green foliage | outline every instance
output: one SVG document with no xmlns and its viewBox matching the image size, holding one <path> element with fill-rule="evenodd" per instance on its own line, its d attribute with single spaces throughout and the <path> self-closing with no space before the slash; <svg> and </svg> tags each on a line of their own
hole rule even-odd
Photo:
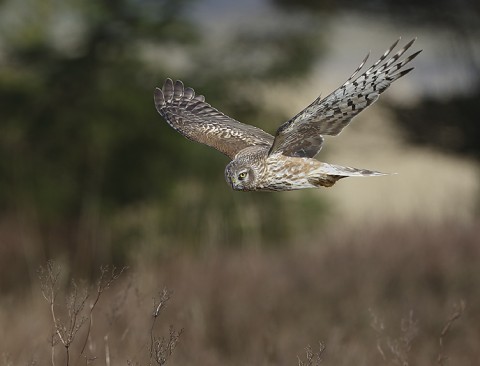
<svg viewBox="0 0 480 366">
<path fill-rule="evenodd" d="M 25 196 L 26 204 L 33 204 L 53 219 L 78 215 L 84 197 L 93 195 L 108 207 L 146 198 L 156 193 L 168 194 L 168 189 L 158 177 L 159 173 L 174 168 L 167 159 L 158 159 L 165 151 L 167 144 L 159 130 L 159 123 L 151 102 L 154 74 L 146 71 L 136 54 L 137 44 L 145 34 L 152 32 L 173 42 L 179 42 L 169 31 L 180 22 L 172 10 L 179 11 L 178 4 L 173 8 L 172 2 L 161 2 L 162 6 L 154 20 L 146 17 L 143 10 L 135 12 L 132 2 L 114 2 L 88 3 L 71 10 L 84 21 L 89 28 L 84 34 L 82 52 L 74 57 L 54 48 L 47 31 L 38 32 L 38 38 L 7 44 L 7 69 L 0 77 L 0 106 L 4 114 L 1 157 L 3 174 L 11 179 L 7 184 L 13 191 L 2 191 L 1 201 L 4 208 L 14 208 L 18 203 L 18 197 Z M 20 33 L 30 34 L 27 30 L 38 25 L 22 24 Z M 157 174 L 156 182 L 148 182 Z M 131 179 L 140 176 L 144 179 Z"/>
</svg>

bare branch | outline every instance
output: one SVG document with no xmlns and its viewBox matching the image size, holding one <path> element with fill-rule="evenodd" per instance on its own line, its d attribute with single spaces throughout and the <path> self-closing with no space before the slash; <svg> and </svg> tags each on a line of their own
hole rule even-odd
<svg viewBox="0 0 480 366">
<path fill-rule="evenodd" d="M 449 357 L 442 353 L 444 346 L 444 341 L 450 330 L 452 326 L 463 314 L 465 310 L 466 304 L 464 300 L 461 300 L 458 304 L 454 304 L 454 308 L 451 314 L 447 320 L 445 324 L 440 333 L 439 340 L 439 344 L 440 350 L 437 359 L 437 364 L 441 366 L 445 365 Z"/>
<path fill-rule="evenodd" d="M 51 349 L 51 360 L 52 366 L 55 366 L 55 347 L 59 340 L 65 349 L 66 355 L 66 365 L 70 365 L 70 346 L 74 341 L 78 333 L 87 322 L 88 326 L 82 348 L 77 358 L 84 356 L 86 364 L 92 363 L 97 357 L 88 357 L 84 354 L 90 335 L 93 322 L 93 312 L 103 292 L 113 284 L 127 268 L 123 267 L 119 272 L 114 266 L 110 270 L 108 266 L 100 267 L 100 275 L 96 285 L 96 291 L 95 296 L 88 307 L 86 307 L 89 296 L 89 292 L 86 285 L 79 286 L 75 280 L 72 279 L 68 293 L 65 298 L 65 306 L 64 311 L 66 315 L 66 321 L 62 321 L 57 314 L 56 305 L 56 301 L 59 291 L 59 281 L 61 273 L 60 267 L 56 265 L 53 261 L 48 261 L 45 267 L 41 267 L 38 271 L 41 291 L 43 296 L 49 305 L 54 331 L 50 339 Z"/>
<path fill-rule="evenodd" d="M 170 326 L 169 331 L 169 335 L 168 339 L 163 337 L 159 338 L 154 337 L 153 349 L 154 359 L 156 363 L 160 366 L 164 365 L 173 353 L 179 341 L 180 336 L 183 332 L 183 328 L 177 333 L 173 327 L 174 326 Z"/>
<path fill-rule="evenodd" d="M 119 272 L 115 266 L 114 266 L 109 269 L 109 266 L 100 266 L 100 275 L 97 281 L 96 290 L 96 295 L 94 299 L 91 303 L 89 307 L 89 312 L 87 318 L 89 320 L 86 334 L 81 351 L 79 357 L 82 356 L 87 357 L 84 355 L 93 324 L 93 312 L 96 306 L 99 301 L 101 296 L 105 290 L 109 288 L 129 267 L 123 266 Z"/>
<path fill-rule="evenodd" d="M 299 356 L 297 356 L 298 362 L 298 366 L 318 366 L 322 363 L 323 359 L 322 360 L 322 355 L 326 348 L 326 346 L 321 342 L 319 342 L 319 349 L 317 352 L 313 352 L 312 348 L 309 344 L 305 349 L 306 357 L 305 363 Z"/>
<path fill-rule="evenodd" d="M 377 349 L 384 361 L 388 361 L 389 359 L 394 363 L 398 365 L 405 366 L 409 366 L 409 353 L 410 353 L 413 341 L 418 334 L 418 322 L 414 318 L 413 311 L 410 311 L 408 317 L 401 320 L 400 327 L 401 333 L 399 337 L 393 339 L 389 336 L 385 334 L 385 327 L 383 322 L 376 316 L 374 312 L 370 309 L 372 320 L 371 326 L 377 333 Z M 386 346 L 387 353 L 382 345 L 383 342 Z"/>
<path fill-rule="evenodd" d="M 171 294 L 165 287 L 160 294 L 160 298 L 157 302 L 157 298 L 153 298 L 153 309 L 154 309 L 152 314 L 153 318 L 150 330 L 150 360 L 155 359 L 155 344 L 156 338 L 154 332 L 155 324 L 157 319 L 161 312 L 165 307 L 170 298 Z"/>
</svg>

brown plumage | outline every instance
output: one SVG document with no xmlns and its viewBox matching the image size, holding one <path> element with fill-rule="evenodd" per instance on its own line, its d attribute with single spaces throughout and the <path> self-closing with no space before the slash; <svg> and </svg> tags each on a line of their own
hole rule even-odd
<svg viewBox="0 0 480 366">
<path fill-rule="evenodd" d="M 280 191 L 319 187 L 330 187 L 341 178 L 353 176 L 376 176 L 385 174 L 379 172 L 324 163 L 312 158 L 321 150 L 324 135 L 338 135 L 357 114 L 377 100 L 380 94 L 388 88 L 394 81 L 410 72 L 413 68 L 401 69 L 422 51 L 418 51 L 403 59 L 399 60 L 415 41 L 415 39 L 408 43 L 393 56 L 386 60 L 397 44 L 398 40 L 368 69 L 355 79 L 367 60 L 369 54 L 347 81 L 335 91 L 323 99 L 318 98 L 311 104 L 291 119 L 280 126 L 274 137 L 259 128 L 241 123 L 227 116 L 209 105 L 201 95 L 196 96 L 193 88 L 185 87 L 181 81 L 166 80 L 162 88 L 156 88 L 154 95 L 156 110 L 164 117 L 168 124 L 187 138 L 210 146 L 225 154 L 232 160 L 225 169 L 225 178 L 234 190 L 252 191 L 256 190 L 273 191 Z"/>
</svg>

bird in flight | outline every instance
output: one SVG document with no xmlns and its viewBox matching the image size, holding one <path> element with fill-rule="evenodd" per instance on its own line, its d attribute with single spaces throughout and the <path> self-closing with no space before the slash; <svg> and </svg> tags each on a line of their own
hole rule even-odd
<svg viewBox="0 0 480 366">
<path fill-rule="evenodd" d="M 336 136 L 346 127 L 355 116 L 370 105 L 396 80 L 410 72 L 413 68 L 404 69 L 404 66 L 416 57 L 422 50 L 400 59 L 414 42 L 415 38 L 388 59 L 400 40 L 398 40 L 368 69 L 358 76 L 369 57 L 369 53 L 347 81 L 332 93 L 323 99 L 319 97 L 303 110 L 279 127 L 274 136 L 256 127 L 242 123 L 224 114 L 206 103 L 204 95 L 196 95 L 192 88 L 184 86 L 181 81 L 166 80 L 162 88 L 155 88 L 154 101 L 157 110 L 170 126 L 188 139 L 213 147 L 231 159 L 225 170 L 225 178 L 234 190 L 247 191 L 285 191 L 309 188 L 333 186 L 340 178 L 359 176 L 379 176 L 385 174 L 380 172 L 325 163 L 314 158 L 322 148 L 325 135 Z"/>
</svg>

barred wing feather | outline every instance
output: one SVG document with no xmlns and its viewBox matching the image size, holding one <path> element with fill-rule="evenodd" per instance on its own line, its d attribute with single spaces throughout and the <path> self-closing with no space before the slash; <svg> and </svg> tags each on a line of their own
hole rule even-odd
<svg viewBox="0 0 480 366">
<path fill-rule="evenodd" d="M 413 68 L 401 69 L 408 63 L 416 57 L 421 51 L 416 52 L 400 61 L 401 56 L 411 47 L 415 40 L 413 39 L 388 60 L 387 59 L 400 40 L 398 40 L 369 68 L 361 75 L 355 78 L 367 61 L 369 53 L 360 65 L 344 84 L 324 99 L 318 98 L 306 108 L 291 119 L 278 128 L 273 145 L 270 150 L 270 154 L 280 153 L 287 156 L 300 157 L 313 157 L 320 151 L 323 141 L 323 135 L 338 135 L 350 122 L 355 116 L 378 99 L 379 95 L 387 89 L 394 81 L 410 72 Z"/>
<path fill-rule="evenodd" d="M 274 140 L 273 136 L 258 128 L 238 122 L 222 113 L 205 102 L 205 98 L 201 95 L 196 96 L 192 88 L 185 88 L 182 82 L 178 80 L 174 83 L 171 79 L 167 79 L 162 88 L 156 88 L 154 94 L 155 106 L 160 115 L 165 118 L 169 125 L 188 139 L 205 144 L 218 150 L 233 159 L 238 152 L 249 146 L 260 145 L 270 147 Z"/>
</svg>

